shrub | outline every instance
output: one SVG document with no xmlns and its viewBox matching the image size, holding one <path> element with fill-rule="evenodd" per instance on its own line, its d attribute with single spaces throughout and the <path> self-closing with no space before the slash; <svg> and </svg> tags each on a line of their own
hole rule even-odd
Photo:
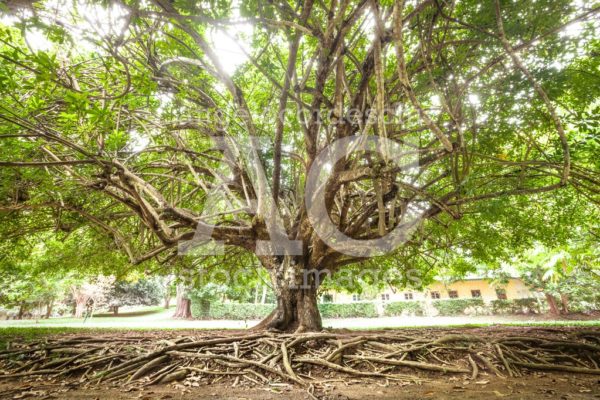
<svg viewBox="0 0 600 400">
<path fill-rule="evenodd" d="M 456 315 L 463 314 L 467 308 L 472 307 L 484 307 L 484 301 L 480 298 L 472 298 L 470 299 L 459 299 L 437 300 L 433 302 L 433 306 L 438 310 L 439 314 L 443 316 Z"/>
<path fill-rule="evenodd" d="M 595 311 L 600 310 L 600 293 L 594 290 L 581 290 L 576 296 L 570 295 L 570 303 L 575 303 L 574 309 L 578 311 L 584 312 Z"/>
<path fill-rule="evenodd" d="M 117 312 L 119 306 L 142 305 L 158 305 L 164 296 L 164 289 L 160 284 L 157 279 L 140 279 L 134 282 L 120 281 L 115 282 L 108 292 L 107 297 L 108 304 L 112 307 L 114 312 Z"/>
<path fill-rule="evenodd" d="M 514 307 L 514 302 L 511 300 L 499 299 L 491 302 L 491 306 L 493 314 L 510 314 L 514 313 L 515 305 Z"/>
<path fill-rule="evenodd" d="M 535 298 L 525 298 L 521 299 L 514 299 L 516 310 L 521 313 L 532 312 L 541 313 L 541 306 L 540 302 Z"/>
<path fill-rule="evenodd" d="M 332 303 L 323 303 L 318 305 L 322 318 L 342 318 L 365 317 L 369 318 L 379 316 L 374 303 L 368 302 L 361 303 L 360 301 L 356 303 L 348 303 L 344 304 Z"/>
<path fill-rule="evenodd" d="M 418 301 L 406 301 L 402 302 L 393 302 L 385 304 L 384 311 L 384 315 L 389 316 L 399 316 L 407 313 L 422 316 L 424 312 L 423 304 Z"/>
<path fill-rule="evenodd" d="M 208 303 L 205 301 L 199 301 L 195 298 L 192 298 L 191 312 L 194 318 L 205 319 L 227 319 L 236 320 L 261 319 L 265 317 L 275 308 L 274 304 L 233 303 L 224 303 L 216 302 Z"/>
<path fill-rule="evenodd" d="M 491 302 L 491 307 L 494 314 L 523 314 L 532 312 L 539 313 L 541 312 L 540 304 L 538 300 L 534 298 L 522 298 L 524 299 L 500 300 L 495 300 Z"/>
<path fill-rule="evenodd" d="M 204 319 L 229 319 L 236 320 L 261 319 L 265 317 L 275 308 L 274 304 L 233 303 L 224 303 L 216 302 L 208 303 L 202 299 L 192 296 L 192 301 L 191 310 L 193 318 Z M 352 303 L 346 304 L 324 303 L 318 305 L 322 318 L 341 318 L 364 317 L 377 317 L 378 314 L 374 303 Z"/>
</svg>

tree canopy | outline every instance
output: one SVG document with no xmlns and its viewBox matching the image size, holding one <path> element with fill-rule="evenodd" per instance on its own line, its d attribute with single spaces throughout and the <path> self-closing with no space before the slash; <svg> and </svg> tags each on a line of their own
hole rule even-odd
<svg viewBox="0 0 600 400">
<path fill-rule="evenodd" d="M 278 329 L 317 329 L 321 326 L 314 297 L 320 282 L 317 274 L 298 290 L 303 271 L 352 271 L 372 264 L 379 271 L 417 269 L 424 275 L 441 268 L 468 268 L 469 261 L 492 263 L 540 242 L 554 247 L 566 242 L 575 226 L 598 235 L 598 206 L 600 202 L 599 75 L 598 4 L 561 0 L 525 2 L 343 0 L 305 1 L 118 1 L 50 0 L 28 5 L 8 1 L 0 26 L 0 206 L 3 237 L 17 242 L 50 231 L 99 244 L 99 248 L 118 250 L 134 265 L 180 263 L 181 244 L 209 235 L 227 247 L 216 268 L 233 267 L 253 253 L 271 277 L 279 305 L 263 326 Z M 346 250 L 317 231 L 321 221 L 328 221 L 349 240 L 376 240 L 407 225 L 401 245 L 374 258 Z M 273 254 L 260 250 L 260 243 L 277 237 L 301 243 L 299 251 Z M 344 138 L 356 148 L 333 163 L 320 163 L 319 157 Z M 305 190 L 312 166 L 326 176 L 314 192 Z M 325 215 L 312 220 L 310 203 L 322 193 Z M 398 145 L 374 147 L 359 146 L 370 138 L 382 138 Z"/>
</svg>

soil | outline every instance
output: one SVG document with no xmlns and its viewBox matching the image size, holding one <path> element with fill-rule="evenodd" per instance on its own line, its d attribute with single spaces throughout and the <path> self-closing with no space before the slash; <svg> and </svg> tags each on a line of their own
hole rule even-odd
<svg viewBox="0 0 600 400">
<path fill-rule="evenodd" d="M 591 376 L 567 376 L 555 373 L 542 373 L 527 377 L 503 379 L 491 377 L 482 378 L 477 384 L 458 379 L 434 377 L 431 382 L 415 385 L 400 386 L 391 384 L 387 386 L 382 383 L 332 383 L 324 399 L 339 400 L 358 400 L 433 399 L 490 400 L 503 398 L 529 400 L 554 399 L 569 400 L 600 399 L 600 378 Z M 277 399 L 304 400 L 313 399 L 303 390 L 294 388 L 289 385 L 263 388 L 232 387 L 228 385 L 212 385 L 208 387 L 188 387 L 178 384 L 156 386 L 139 391 L 131 391 L 108 386 L 69 389 L 55 385 L 48 386 L 43 383 L 21 382 L 9 384 L 0 384 L 0 398 L 13 399 L 82 399 L 115 400 L 129 399 L 152 400 L 218 400 L 222 399 L 251 400 L 273 400 Z"/>
<path fill-rule="evenodd" d="M 502 398 L 531 400 L 550 399 L 600 399 L 600 375 L 588 375 L 559 372 L 539 372 L 531 371 L 520 377 L 508 377 L 503 379 L 482 372 L 474 381 L 463 375 L 420 372 L 423 382 L 411 384 L 364 378 L 333 376 L 319 395 L 320 399 L 342 400 L 351 399 L 496 399 Z M 299 399 L 315 399 L 306 390 L 282 383 L 258 386 L 234 386 L 230 383 L 220 383 L 208 385 L 186 381 L 186 385 L 179 383 L 156 385 L 140 388 L 129 387 L 115 383 L 103 383 L 96 385 L 90 382 L 69 380 L 62 381 L 32 376 L 16 381 L 0 381 L 0 399 L 108 399 L 112 400 L 131 399 L 192 399 L 196 400 L 213 399 Z M 555 334 L 558 328 L 493 327 L 491 328 L 435 329 L 436 333 L 465 333 L 492 338 L 507 335 L 528 335 L 543 336 L 545 332 L 551 331 Z M 184 335 L 199 335 L 199 331 L 158 331 L 142 333 L 158 339 L 164 339 Z M 125 337 L 139 337 L 141 332 L 122 332 L 117 335 Z M 590 328 L 559 328 L 566 334 L 578 330 L 590 330 Z M 363 333 L 376 336 L 391 332 L 387 331 L 367 331 Z M 106 335 L 107 339 L 115 337 L 115 332 L 99 333 L 95 337 Z M 240 331 L 218 331 L 219 335 L 240 334 Z M 411 328 L 403 332 L 417 335 L 417 330 Z M 403 333 L 401 329 L 393 333 Z M 60 337 L 77 336 L 71 334 Z M 208 332 L 202 331 L 203 336 Z"/>
</svg>

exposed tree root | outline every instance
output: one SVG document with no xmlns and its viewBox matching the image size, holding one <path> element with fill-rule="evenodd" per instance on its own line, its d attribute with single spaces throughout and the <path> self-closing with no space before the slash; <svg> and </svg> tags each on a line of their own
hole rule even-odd
<svg viewBox="0 0 600 400">
<path fill-rule="evenodd" d="M 303 387 L 313 396 L 323 383 L 333 378 L 408 382 L 426 381 L 428 374 L 457 374 L 473 380 L 482 374 L 519 376 L 530 370 L 543 370 L 600 375 L 600 347 L 595 343 L 596 334 L 558 331 L 529 336 L 482 337 L 460 334 L 441 335 L 433 331 L 414 331 L 412 335 L 350 333 L 276 334 L 267 332 L 207 338 L 199 337 L 179 337 L 158 341 L 151 336 L 134 338 L 106 337 L 100 339 L 88 337 L 52 338 L 37 342 L 15 343 L 8 349 L 0 352 L 1 380 L 8 380 L 31 376 L 42 376 L 52 380 L 65 380 L 76 379 L 90 383 L 111 382 L 137 387 L 181 381 L 185 384 L 202 385 L 217 382 L 229 382 L 234 385 L 288 384 Z"/>
</svg>

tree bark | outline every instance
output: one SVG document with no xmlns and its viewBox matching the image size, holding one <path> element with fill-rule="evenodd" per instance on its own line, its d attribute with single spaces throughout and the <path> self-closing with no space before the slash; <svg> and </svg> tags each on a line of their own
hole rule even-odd
<svg viewBox="0 0 600 400">
<path fill-rule="evenodd" d="M 46 311 L 45 318 L 48 319 L 51 317 L 53 309 L 53 300 L 49 300 L 46 305 Z"/>
<path fill-rule="evenodd" d="M 258 293 L 260 285 L 258 283 L 255 285 L 254 292 L 254 304 L 258 304 Z"/>
<path fill-rule="evenodd" d="M 292 332 L 322 331 L 322 322 L 317 303 L 317 290 L 320 283 L 318 272 L 314 269 L 305 269 L 300 265 L 292 262 L 286 257 L 281 263 L 270 271 L 277 302 L 276 307 L 264 320 L 253 328 L 257 330 L 265 329 L 270 330 Z"/>
<path fill-rule="evenodd" d="M 164 295 L 164 308 L 167 309 L 170 307 L 171 295 L 171 286 L 173 282 L 173 277 L 170 275 L 165 278 L 164 289 L 165 290 Z"/>
<path fill-rule="evenodd" d="M 19 320 L 23 319 L 23 318 L 25 311 L 25 303 L 21 303 L 19 307 L 19 309 L 17 319 Z"/>
<path fill-rule="evenodd" d="M 560 293 L 560 297 L 562 306 L 562 310 L 564 314 L 569 314 L 570 310 L 569 309 L 569 299 L 568 294 L 562 293 Z M 569 274 L 567 261 L 565 257 L 562 260 L 562 269 L 564 274 L 567 275 Z"/>
<path fill-rule="evenodd" d="M 565 314 L 569 314 L 570 310 L 569 309 L 569 302 L 568 295 L 563 293 L 560 293 L 561 302 L 562 308 L 562 312 Z"/>
<path fill-rule="evenodd" d="M 86 309 L 86 301 L 77 301 L 76 303 L 75 314 L 75 318 L 81 318 L 84 316 Z"/>
<path fill-rule="evenodd" d="M 545 293 L 546 300 L 550 309 L 550 312 L 554 315 L 559 315 L 559 310 L 555 299 L 553 295 L 548 293 Z"/>
<path fill-rule="evenodd" d="M 267 287 L 266 285 L 262 285 L 262 289 L 261 304 L 265 304 L 266 303 L 267 293 Z"/>
<path fill-rule="evenodd" d="M 179 318 L 188 319 L 192 317 L 191 310 L 191 302 L 187 295 L 185 286 L 181 284 L 178 284 L 177 287 L 176 308 L 175 313 L 173 316 L 175 318 Z"/>
</svg>

